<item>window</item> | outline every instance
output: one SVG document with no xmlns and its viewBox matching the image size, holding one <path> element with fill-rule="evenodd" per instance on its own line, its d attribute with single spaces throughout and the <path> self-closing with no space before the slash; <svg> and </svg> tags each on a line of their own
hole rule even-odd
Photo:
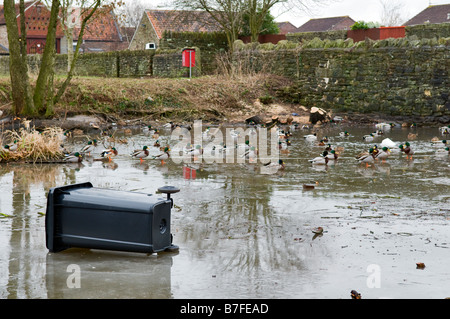
<svg viewBox="0 0 450 319">
<path fill-rule="evenodd" d="M 450 13 L 447 13 L 447 20 L 450 20 Z"/>
</svg>

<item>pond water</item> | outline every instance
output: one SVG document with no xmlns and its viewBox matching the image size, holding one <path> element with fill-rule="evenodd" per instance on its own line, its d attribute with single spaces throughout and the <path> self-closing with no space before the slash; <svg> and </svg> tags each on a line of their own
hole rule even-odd
<svg viewBox="0 0 450 319">
<path fill-rule="evenodd" d="M 435 157 L 436 148 L 430 141 L 435 136 L 442 138 L 437 128 L 393 128 L 371 142 L 364 141 L 362 137 L 376 130 L 371 126 L 358 127 L 338 125 L 317 130 L 318 137 L 328 136 L 332 145 L 343 149 L 338 162 L 325 166 L 312 165 L 308 160 L 318 156 L 325 148 L 305 141 L 303 137 L 312 131 L 303 129 L 292 131 L 289 153 L 280 153 L 286 168 L 273 174 L 264 174 L 253 164 L 203 164 L 187 177 L 183 163 L 177 164 L 170 160 L 165 163 L 148 158 L 141 162 L 130 158 L 131 151 L 148 144 L 151 154 L 159 154 L 153 138 L 137 129 L 129 136 L 118 130 L 116 136 L 127 140 L 114 144 L 120 153 L 110 162 L 87 160 L 80 164 L 1 164 L 0 172 L 0 298 L 20 299 L 39 298 L 281 298 L 285 299 L 334 298 L 350 299 L 350 290 L 356 289 L 365 298 L 450 298 L 450 230 L 450 156 Z M 181 191 L 173 195 L 171 230 L 174 243 L 180 251 L 151 254 L 107 251 L 73 248 L 57 253 L 49 253 L 45 241 L 45 215 L 49 188 L 90 181 L 96 187 L 155 194 L 160 186 L 169 185 L 178 187 Z M 415 152 L 412 160 L 407 160 L 404 154 L 394 150 L 386 163 L 378 162 L 367 167 L 354 161 L 356 155 L 387 138 L 398 144 L 406 141 L 410 132 L 418 135 L 410 143 Z M 78 149 L 86 140 L 85 136 L 66 141 L 66 149 Z M 79 272 L 78 286 L 70 284 L 74 269 Z M 337 137 L 341 131 L 349 131 L 352 136 L 345 138 Z M 163 132 L 160 139 L 164 144 L 171 132 Z M 320 236 L 311 231 L 320 226 L 324 231 Z M 315 189 L 304 189 L 303 184 L 315 183 Z M 102 151 L 102 144 L 93 153 L 94 159 Z M 425 269 L 416 269 L 417 262 L 425 263 Z"/>
</svg>

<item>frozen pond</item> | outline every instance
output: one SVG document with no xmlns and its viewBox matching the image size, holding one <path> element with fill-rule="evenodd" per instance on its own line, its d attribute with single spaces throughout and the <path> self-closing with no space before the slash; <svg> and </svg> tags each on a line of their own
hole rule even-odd
<svg viewBox="0 0 450 319">
<path fill-rule="evenodd" d="M 450 156 L 435 157 L 436 147 L 430 142 L 434 136 L 442 137 L 437 128 L 394 128 L 369 143 L 363 140 L 362 136 L 375 131 L 374 127 L 356 127 L 334 126 L 317 131 L 318 137 L 328 136 L 331 144 L 344 150 L 336 164 L 316 167 L 307 161 L 321 154 L 324 147 L 305 142 L 303 137 L 312 130 L 294 130 L 288 153 L 279 154 L 286 164 L 285 170 L 270 175 L 261 173 L 253 164 L 204 164 L 187 177 L 183 164 L 146 159 L 142 163 L 128 155 L 135 149 L 148 145 L 152 154 L 159 154 L 152 137 L 136 129 L 132 135 L 125 135 L 119 130 L 115 136 L 125 139 L 114 144 L 120 154 L 111 162 L 85 160 L 80 164 L 0 164 L 0 298 L 22 299 L 31 298 L 223 298 L 350 298 L 350 290 L 355 289 L 365 298 L 450 298 L 450 250 Z M 72 248 L 59 253 L 48 253 L 45 242 L 45 224 L 46 198 L 50 188 L 89 181 L 96 187 L 155 194 L 160 186 L 169 185 L 182 189 L 172 196 L 174 203 L 171 227 L 173 242 L 180 250 L 175 253 L 144 254 Z M 376 163 L 367 167 L 354 161 L 356 155 L 387 137 L 399 144 L 406 141 L 411 132 L 418 136 L 409 142 L 415 153 L 411 161 L 396 150 L 385 163 Z M 86 140 L 85 136 L 66 141 L 66 149 L 78 149 Z M 74 269 L 80 272 L 78 286 L 71 280 Z M 325 230 L 317 237 L 311 230 L 320 226 Z M 170 132 L 163 132 L 159 142 L 164 145 Z M 341 131 L 349 131 L 352 136 L 345 138 L 337 137 Z M 305 190 L 302 185 L 316 183 L 314 190 Z M 427 265 L 423 270 L 415 268 L 418 261 Z M 92 155 L 97 156 L 104 147 L 99 145 Z"/>
</svg>

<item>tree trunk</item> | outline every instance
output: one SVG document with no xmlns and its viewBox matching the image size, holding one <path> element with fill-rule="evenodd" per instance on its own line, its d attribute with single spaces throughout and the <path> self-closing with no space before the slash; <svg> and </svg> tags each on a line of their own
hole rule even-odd
<svg viewBox="0 0 450 319">
<path fill-rule="evenodd" d="M 29 83 L 27 58 L 26 51 L 26 31 L 24 19 L 24 0 L 20 0 L 21 22 L 22 34 L 19 36 L 19 29 L 17 24 L 17 20 L 14 0 L 4 0 L 4 14 L 7 30 L 10 58 L 9 57 L 10 67 L 10 73 L 13 104 L 13 113 L 19 115 L 32 116 L 35 112 L 31 95 L 31 88 Z"/>
<path fill-rule="evenodd" d="M 68 74 L 66 79 L 58 90 L 56 94 L 53 99 L 53 104 L 57 104 L 67 88 L 73 76 L 73 74 L 78 57 L 80 48 L 83 41 L 83 37 L 87 22 L 88 22 L 100 5 L 101 0 L 97 0 L 94 6 L 91 10 L 89 14 L 83 19 L 80 30 L 75 50 Z"/>
<path fill-rule="evenodd" d="M 46 109 L 46 100 L 53 97 L 49 97 L 52 91 L 50 88 L 54 72 L 54 62 L 56 51 L 56 31 L 60 2 L 59 0 L 52 0 L 52 4 L 47 33 L 45 49 L 44 50 L 40 69 L 33 98 L 34 100 L 35 107 L 40 114 L 52 115 L 54 114 L 49 114 L 49 110 Z M 52 109 L 50 113 L 53 113 Z"/>
</svg>

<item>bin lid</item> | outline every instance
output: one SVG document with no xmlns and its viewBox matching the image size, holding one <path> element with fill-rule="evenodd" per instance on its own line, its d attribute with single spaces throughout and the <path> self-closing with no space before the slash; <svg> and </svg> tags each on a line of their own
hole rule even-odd
<svg viewBox="0 0 450 319">
<path fill-rule="evenodd" d="M 117 190 L 92 187 L 91 183 L 84 184 L 72 185 L 55 189 L 54 192 L 56 196 L 55 200 L 60 204 L 65 206 L 116 211 L 122 211 L 140 213 L 149 213 L 153 211 L 153 207 L 158 203 L 165 202 L 167 199 L 159 198 L 151 194 Z"/>
</svg>

